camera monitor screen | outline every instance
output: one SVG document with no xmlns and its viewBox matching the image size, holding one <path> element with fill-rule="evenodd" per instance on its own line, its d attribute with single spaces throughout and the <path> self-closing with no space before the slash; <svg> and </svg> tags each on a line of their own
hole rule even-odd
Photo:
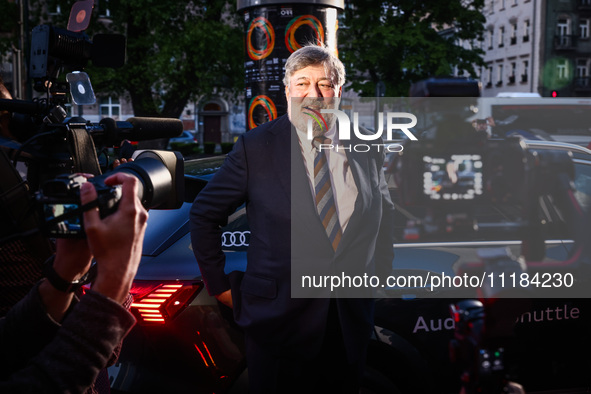
<svg viewBox="0 0 591 394">
<path fill-rule="evenodd" d="M 483 195 L 484 191 L 483 172 L 483 160 L 481 154 L 455 154 L 423 155 L 422 159 L 423 171 L 423 193 L 429 200 L 436 201 L 460 201 L 473 200 Z"/>
<path fill-rule="evenodd" d="M 82 230 L 81 215 L 73 215 L 75 216 L 66 215 L 63 220 L 56 221 L 56 218 L 60 219 L 61 216 L 79 208 L 79 204 L 73 203 L 45 203 L 43 206 L 45 220 L 48 226 L 48 231 L 50 235 L 59 236 L 75 236 L 80 234 Z"/>
</svg>

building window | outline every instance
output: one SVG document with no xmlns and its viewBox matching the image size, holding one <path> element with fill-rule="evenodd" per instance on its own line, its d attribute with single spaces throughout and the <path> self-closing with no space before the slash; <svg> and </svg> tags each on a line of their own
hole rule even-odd
<svg viewBox="0 0 591 394">
<path fill-rule="evenodd" d="M 498 44 L 499 47 L 503 47 L 504 46 L 504 42 L 505 30 L 504 26 L 501 26 L 500 28 L 499 26 Z"/>
<path fill-rule="evenodd" d="M 557 63 L 557 76 L 559 80 L 563 80 L 568 79 L 569 75 L 568 67 L 568 63 L 566 59 L 561 62 Z"/>
<path fill-rule="evenodd" d="M 48 10 L 48 14 L 51 15 L 61 15 L 61 6 L 58 1 L 49 1 L 47 4 Z"/>
<path fill-rule="evenodd" d="M 508 82 L 511 84 L 514 84 L 516 80 L 517 67 L 517 63 L 515 62 L 511 62 L 510 67 L 511 65 L 511 73 L 510 73 Z"/>
<path fill-rule="evenodd" d="M 492 66 L 488 66 L 487 69 L 487 82 L 486 87 L 492 87 L 493 75 L 493 68 Z"/>
<path fill-rule="evenodd" d="M 504 68 L 503 64 L 499 64 L 497 67 L 497 79 L 496 86 L 502 86 L 503 82 L 503 72 Z"/>
<path fill-rule="evenodd" d="M 108 97 L 100 99 L 100 113 L 101 117 L 105 117 L 118 118 L 120 115 L 120 103 L 119 98 Z"/>
<path fill-rule="evenodd" d="M 576 85 L 580 87 L 589 87 L 589 77 L 588 79 L 589 71 L 589 64 L 588 59 L 577 59 L 576 78 L 577 76 Z"/>
<path fill-rule="evenodd" d="M 527 42 L 529 41 L 530 29 L 530 20 L 526 20 L 524 21 L 523 30 L 523 42 Z"/>
<path fill-rule="evenodd" d="M 563 18 L 562 18 L 558 20 L 557 27 L 557 33 L 559 41 L 559 45 L 564 46 L 569 45 L 570 43 L 569 37 L 570 33 L 570 23 L 569 19 Z"/>
<path fill-rule="evenodd" d="M 528 60 L 524 60 L 522 63 L 522 67 L 521 82 L 524 83 L 528 81 L 528 76 L 529 62 Z"/>
<path fill-rule="evenodd" d="M 490 13 L 494 13 L 494 6 L 495 0 L 490 0 Z"/>
<path fill-rule="evenodd" d="M 588 75 L 588 64 L 587 59 L 578 59 L 577 62 L 577 77 L 587 77 Z"/>
<path fill-rule="evenodd" d="M 97 6 L 98 4 L 99 12 L 99 16 L 105 18 L 111 18 L 111 15 L 109 7 L 109 0 L 99 0 Z"/>
<path fill-rule="evenodd" d="M 488 49 L 493 49 L 494 41 L 494 32 L 491 28 L 488 33 Z"/>
<path fill-rule="evenodd" d="M 500 10 L 504 10 L 505 8 L 505 0 L 500 0 Z"/>
<path fill-rule="evenodd" d="M 590 24 L 590 20 L 588 19 L 581 19 L 579 25 L 579 34 L 580 38 L 585 39 L 589 38 Z"/>
<path fill-rule="evenodd" d="M 511 45 L 515 45 L 517 42 L 517 23 L 512 23 L 511 26 L 511 34 L 510 41 Z"/>
</svg>

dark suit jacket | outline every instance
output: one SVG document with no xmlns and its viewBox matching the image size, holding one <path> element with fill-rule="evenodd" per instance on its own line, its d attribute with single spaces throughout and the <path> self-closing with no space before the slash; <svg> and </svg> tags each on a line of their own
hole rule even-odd
<svg viewBox="0 0 591 394">
<path fill-rule="evenodd" d="M 250 131 L 240 137 L 220 170 L 197 197 L 191 210 L 191 232 L 193 248 L 209 293 L 216 295 L 232 287 L 235 320 L 251 337 L 277 351 L 313 355 L 318 351 L 324 335 L 330 299 L 326 288 L 315 289 L 318 293 L 292 293 L 292 287 L 299 286 L 302 274 L 338 273 L 374 275 L 376 267 L 385 267 L 383 271 L 390 274 L 393 256 L 393 208 L 382 171 L 383 153 L 348 153 L 348 160 L 359 192 L 351 218 L 336 252 L 332 248 L 316 212 L 297 137 L 286 115 Z M 336 300 L 339 317 L 350 361 L 359 360 L 363 355 L 373 326 L 373 301 L 369 298 L 356 298 L 370 295 L 365 288 L 353 298 L 340 298 Z M 221 248 L 221 229 L 228 217 L 245 202 L 251 234 L 246 272 L 242 275 L 224 273 L 225 258 Z"/>
</svg>

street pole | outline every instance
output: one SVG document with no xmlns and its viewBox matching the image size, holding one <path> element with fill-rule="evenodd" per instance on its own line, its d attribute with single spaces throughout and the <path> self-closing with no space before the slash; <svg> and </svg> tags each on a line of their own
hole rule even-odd
<svg viewBox="0 0 591 394">
<path fill-rule="evenodd" d="M 23 77 L 24 73 L 24 61 L 25 39 L 25 14 L 24 9 L 26 0 L 19 0 L 19 47 L 17 48 L 13 46 L 13 88 L 12 94 L 15 99 L 24 99 L 23 92 L 24 81 Z"/>
</svg>

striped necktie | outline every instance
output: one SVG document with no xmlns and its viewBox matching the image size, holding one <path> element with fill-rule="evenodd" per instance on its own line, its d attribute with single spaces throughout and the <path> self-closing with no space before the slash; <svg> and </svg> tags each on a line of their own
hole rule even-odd
<svg viewBox="0 0 591 394">
<path fill-rule="evenodd" d="M 314 161 L 314 178 L 315 200 L 317 211 L 334 250 L 336 251 L 342 235 L 341 227 L 339 223 L 331 181 L 326 155 L 324 151 L 319 148 L 320 144 L 326 144 L 331 142 L 329 139 L 322 136 L 314 138 L 313 144 L 316 149 L 316 153 Z"/>
</svg>

